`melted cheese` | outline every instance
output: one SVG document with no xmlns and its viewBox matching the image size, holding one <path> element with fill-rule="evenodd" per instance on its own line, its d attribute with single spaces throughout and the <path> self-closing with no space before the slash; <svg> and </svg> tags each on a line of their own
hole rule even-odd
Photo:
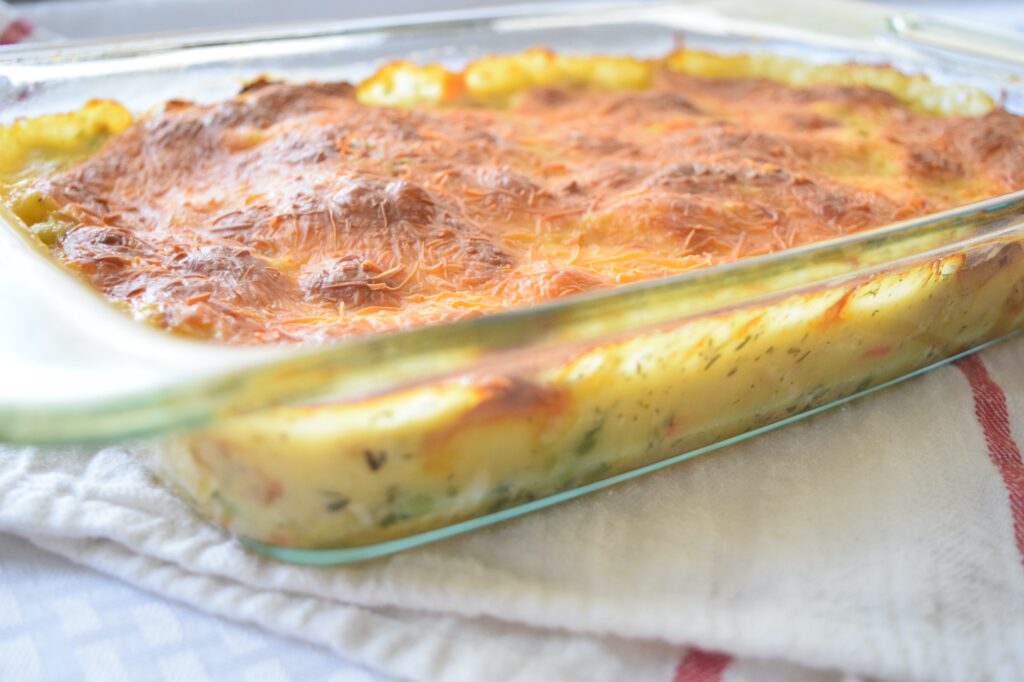
<svg viewBox="0 0 1024 682">
<path fill-rule="evenodd" d="M 255 83 L 235 99 L 209 106 L 177 101 L 129 126 L 126 112 L 114 103 L 92 103 L 82 112 L 15 124 L 2 133 L 14 143 L 1 161 L 12 205 L 57 257 L 138 317 L 172 330 L 230 343 L 309 342 L 461 318 L 776 251 L 932 212 L 1024 186 L 1023 124 L 974 91 L 944 89 L 889 69 L 859 66 L 810 66 L 790 59 L 679 52 L 657 61 L 617 56 L 583 57 L 535 51 L 483 58 L 457 73 L 435 65 L 390 64 L 359 85 Z"/>
</svg>

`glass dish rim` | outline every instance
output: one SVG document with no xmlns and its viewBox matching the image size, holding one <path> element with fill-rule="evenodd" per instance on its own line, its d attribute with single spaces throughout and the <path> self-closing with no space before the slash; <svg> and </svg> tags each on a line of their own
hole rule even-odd
<svg viewBox="0 0 1024 682">
<path fill-rule="evenodd" d="M 96 404 L 46 405 L 41 412 L 48 414 L 117 415 L 148 401 L 155 410 L 166 409 L 165 400 L 176 395 L 214 395 L 218 387 L 246 384 L 255 377 L 281 371 L 298 363 L 305 365 L 328 364 L 358 346 L 401 344 L 407 347 L 447 333 L 457 339 L 473 337 L 477 331 L 553 320 L 557 327 L 559 316 L 578 315 L 610 303 L 638 299 L 651 292 L 684 296 L 695 280 L 724 279 L 742 271 L 753 271 L 766 266 L 836 253 L 873 241 L 939 226 L 946 221 L 978 219 L 989 211 L 1015 204 L 1017 215 L 1024 215 L 1024 189 L 1003 195 L 844 236 L 647 281 L 633 283 L 477 317 L 404 330 L 351 337 L 315 347 L 292 345 L 275 348 L 272 354 L 246 366 L 168 387 L 156 387 Z M 124 58 L 133 54 L 168 53 L 199 47 L 254 44 L 264 41 L 305 39 L 343 35 L 353 32 L 483 27 L 497 20 L 541 14 L 543 19 L 597 11 L 617 11 L 694 4 L 669 0 L 647 0 L 641 3 L 603 2 L 534 4 L 408 15 L 386 18 L 254 28 L 223 33 L 199 32 L 124 39 L 112 47 L 98 40 L 73 41 L 53 46 L 20 47 L 0 52 L 0 75 L 5 66 L 44 63 L 51 65 L 84 59 Z M 219 348 L 230 354 L 242 350 L 150 328 L 120 312 L 125 324 L 184 349 Z M 122 439 L 163 432 L 173 427 L 193 426 L 218 415 L 211 409 L 203 413 L 179 417 L 120 432 L 113 438 Z M 13 438 L 3 425 L 26 414 L 26 406 L 0 406 L 0 440 L 39 442 L 38 438 Z M 96 292 L 85 282 L 57 264 L 63 276 L 73 280 L 93 296 Z M 285 402 L 279 395 L 245 408 L 267 407 Z M 94 440 L 87 437 L 61 438 L 53 442 L 108 440 L 113 437 L 108 434 Z M 24 233 L 18 224 L 4 224 L 0 228 Z M 491 344 L 483 347 L 500 350 L 502 343 Z"/>
<path fill-rule="evenodd" d="M 1024 216 L 1024 193 L 1024 189 L 955 208 L 841 237 L 670 276 L 577 295 L 522 308 L 512 309 L 493 314 L 405 330 L 359 336 L 320 346 L 291 346 L 281 349 L 276 357 L 191 382 L 183 382 L 170 388 L 152 389 L 107 401 L 99 406 L 83 403 L 44 407 L 46 416 L 58 411 L 62 416 L 86 419 L 105 413 L 117 417 L 127 410 L 154 409 L 161 412 L 168 397 L 184 400 L 198 396 L 212 397 L 223 390 L 238 394 L 248 384 L 292 368 L 314 371 L 340 359 L 354 349 L 363 347 L 364 353 L 378 347 L 397 344 L 406 349 L 397 358 L 415 357 L 416 352 L 407 350 L 425 339 L 447 333 L 465 345 L 474 343 L 476 333 L 496 328 L 508 330 L 525 323 L 540 322 L 563 315 L 581 314 L 652 294 L 668 296 L 675 292 L 687 295 L 686 289 L 706 278 L 725 279 L 737 273 L 755 272 L 770 264 L 779 265 L 815 257 L 837 255 L 859 245 L 905 235 L 915 228 L 926 230 L 917 236 L 926 236 L 929 228 L 940 229 L 951 220 L 969 220 L 987 212 L 1013 205 L 1015 216 Z M 200 426 L 216 416 L 211 410 L 197 416 L 171 419 L 167 423 L 122 430 L 117 436 L 75 436 L 48 441 L 37 438 L 10 438 L 7 442 L 36 444 L 99 443 L 132 439 L 160 434 L 172 429 Z M 196 348 L 218 346 L 149 328 L 118 311 L 126 324 L 142 329 L 146 334 Z M 18 421 L 27 411 L 16 407 L 8 411 L 0 405 L 0 442 L 5 442 L 4 421 Z M 246 412 L 286 404 L 288 400 L 270 398 L 244 408 Z M 825 278 L 767 294 L 766 298 L 821 284 L 831 278 Z M 61 274 L 76 281 L 89 296 L 96 293 L 70 271 Z M 978 238 L 972 237 L 943 245 L 940 250 L 947 251 Z M 380 390 L 400 389 L 404 384 L 397 384 Z M 489 347 L 499 350 L 505 344 L 497 343 Z M 903 257 L 925 255 L 924 251 Z"/>
</svg>

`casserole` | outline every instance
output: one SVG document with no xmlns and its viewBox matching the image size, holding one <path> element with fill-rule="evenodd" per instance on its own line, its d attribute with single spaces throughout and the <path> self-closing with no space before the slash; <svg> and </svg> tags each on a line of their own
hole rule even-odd
<svg viewBox="0 0 1024 682">
<path fill-rule="evenodd" d="M 119 386 L 121 410 L 93 397 L 90 404 L 66 405 L 20 396 L 3 414 L 6 437 L 28 440 L 117 436 L 191 422 L 193 428 L 173 434 L 148 450 L 147 460 L 209 516 L 281 557 L 317 561 L 363 558 L 535 508 L 624 478 L 858 394 L 1012 332 L 1022 323 L 1022 260 L 1018 229 L 1020 197 L 1011 195 L 822 243 L 482 318 L 349 340 L 318 350 L 222 348 L 161 335 L 91 306 L 109 330 L 123 329 L 128 355 L 168 368 L 178 362 L 188 373 L 153 372 L 148 386 Z M 721 21 L 735 8 L 727 3 L 647 5 L 626 17 L 616 8 L 592 14 L 585 31 L 550 33 L 567 15 L 519 19 L 491 18 L 445 25 L 446 37 L 513 53 L 533 42 L 593 45 L 602 27 L 622 39 L 622 51 L 661 47 L 682 27 L 708 27 L 709 10 Z M 933 87 L 924 79 L 913 80 L 918 106 L 972 112 L 1013 78 L 991 65 L 964 76 L 970 87 Z M 313 64 L 326 55 L 312 48 L 337 45 L 338 36 L 267 39 L 262 47 L 276 47 L 286 76 L 289 50 L 316 52 Z M 951 75 L 911 49 L 882 51 L 905 60 L 940 80 Z M 158 49 L 126 61 L 114 56 L 115 70 L 141 69 L 164 58 Z M 731 59 L 757 70 L 802 63 L 764 57 Z M 409 30 L 410 57 L 434 29 L 429 25 Z M 27 56 L 10 71 L 32 74 L 46 58 Z M 43 106 L 29 94 L 8 109 L 13 115 Z M 232 86 L 263 64 L 227 68 Z M 41 87 L 102 90 L 103 69 L 97 81 Z M 41 273 L 50 264 L 32 254 L 18 263 Z M 456 67 L 474 53 L 441 55 Z M 375 29 L 341 40 L 348 50 Z M 829 67 L 833 82 L 856 69 Z M 716 39 L 690 29 L 687 42 Z M 64 434 L 45 426 L 60 414 Z M 381 51 L 389 57 L 402 56 L 393 43 Z M 780 55 L 795 48 L 787 43 L 773 46 Z M 177 56 L 192 62 L 195 55 L 179 48 Z M 735 50 L 736 38 L 716 40 Z M 208 81 L 225 88 L 223 76 Z"/>
</svg>

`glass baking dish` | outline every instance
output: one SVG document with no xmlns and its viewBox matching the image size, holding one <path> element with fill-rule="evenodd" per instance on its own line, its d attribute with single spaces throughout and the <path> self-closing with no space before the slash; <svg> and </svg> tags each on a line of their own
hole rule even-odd
<svg viewBox="0 0 1024 682">
<path fill-rule="evenodd" d="M 320 347 L 222 347 L 167 334 L 134 322 L 54 262 L 5 208 L 0 236 L 0 329 L 0 440 L 39 443 L 130 440 L 141 458 L 200 511 L 260 551 L 294 562 L 335 563 L 371 558 L 516 516 L 640 475 L 836 405 L 997 341 L 1024 326 L 1024 191 L 952 210 L 788 251 L 484 317 L 407 331 L 360 337 Z M 397 57 L 458 67 L 474 57 L 541 46 L 568 53 L 662 55 L 681 43 L 711 51 L 778 54 L 820 63 L 890 63 L 903 72 L 926 74 L 953 100 L 982 90 L 1020 114 L 1022 61 L 1013 39 L 854 3 L 781 3 L 678 1 L 599 5 L 554 5 L 357 22 L 22 49 L 0 55 L 0 120 L 75 109 L 90 97 L 112 97 L 141 112 L 177 96 L 205 102 L 231 97 L 242 82 L 266 73 L 293 80 L 360 79 Z"/>
</svg>

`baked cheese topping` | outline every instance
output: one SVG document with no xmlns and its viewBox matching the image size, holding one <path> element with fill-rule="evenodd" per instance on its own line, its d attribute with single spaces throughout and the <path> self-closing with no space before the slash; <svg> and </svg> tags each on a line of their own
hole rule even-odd
<svg viewBox="0 0 1024 682">
<path fill-rule="evenodd" d="M 499 58 L 484 59 L 458 74 L 431 67 L 392 65 L 358 87 L 343 83 L 254 83 L 234 99 L 209 106 L 176 101 L 130 125 L 118 111 L 105 144 L 63 170 L 22 179 L 10 193 L 16 210 L 61 260 L 136 316 L 167 329 L 227 343 L 310 342 L 456 319 L 689 270 L 848 234 L 1024 187 L 1024 122 L 996 106 L 984 114 L 947 115 L 877 86 L 823 84 L 792 85 L 761 77 L 687 73 L 683 52 L 665 60 L 594 59 L 584 77 L 543 78 L 543 61 L 558 57 L 538 51 L 519 58 L 517 73 Z"/>
</svg>

